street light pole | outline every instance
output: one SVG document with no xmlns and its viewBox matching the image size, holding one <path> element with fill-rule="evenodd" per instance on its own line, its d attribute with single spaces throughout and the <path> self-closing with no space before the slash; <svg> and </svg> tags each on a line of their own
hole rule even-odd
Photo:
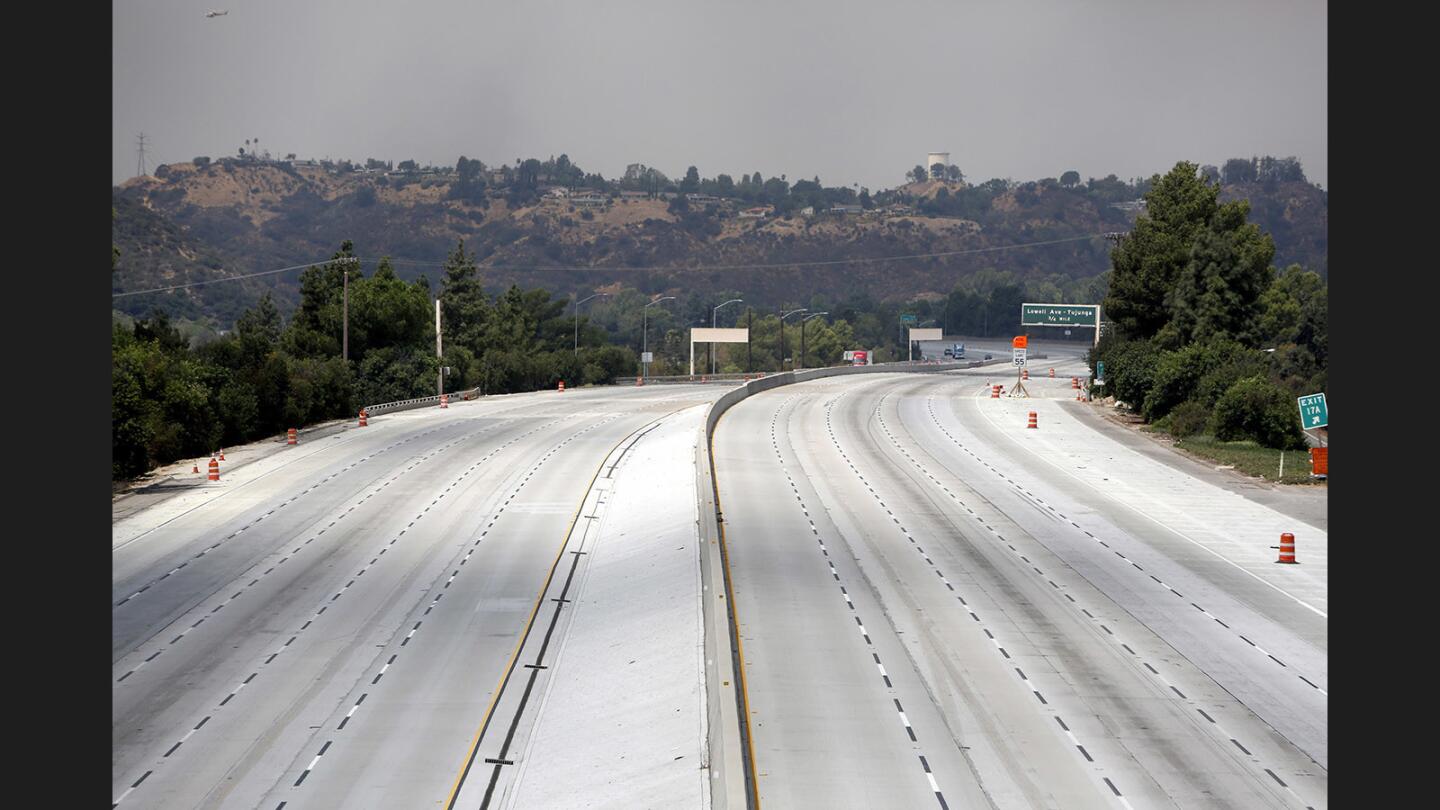
<svg viewBox="0 0 1440 810">
<path fill-rule="evenodd" d="M 719 309 L 729 304 L 743 302 L 743 299 L 736 298 L 726 301 L 715 307 L 712 311 L 712 328 L 716 328 L 717 322 L 716 317 Z M 710 346 L 711 373 L 713 376 L 716 372 L 715 363 L 715 345 L 712 339 Z"/>
<path fill-rule="evenodd" d="M 649 307 L 667 300 L 674 300 L 676 296 L 666 296 L 650 302 L 642 307 L 642 378 L 648 379 L 648 373 L 649 363 L 643 360 L 644 355 L 648 353 L 648 309 Z"/>
<path fill-rule="evenodd" d="M 780 315 L 779 322 L 781 348 L 779 360 L 779 369 L 782 373 L 784 369 L 785 340 L 784 339 L 784 320 L 791 315 L 802 312 L 806 312 L 808 308 L 799 308 L 788 312 L 784 312 Z M 792 362 L 792 371 L 795 365 Z"/>
<path fill-rule="evenodd" d="M 823 315 L 827 315 L 829 311 L 820 311 L 822 312 L 813 313 L 803 318 L 801 322 L 801 333 L 802 342 L 800 356 L 800 362 L 798 368 L 803 368 L 806 360 L 806 331 L 805 324 L 809 320 Z"/>
<path fill-rule="evenodd" d="M 579 301 L 574 304 L 574 317 L 575 321 L 574 332 L 574 353 L 578 358 L 578 306 L 596 297 L 610 295 L 602 292 L 593 295 Z M 572 293 L 572 299 L 575 297 Z"/>
</svg>

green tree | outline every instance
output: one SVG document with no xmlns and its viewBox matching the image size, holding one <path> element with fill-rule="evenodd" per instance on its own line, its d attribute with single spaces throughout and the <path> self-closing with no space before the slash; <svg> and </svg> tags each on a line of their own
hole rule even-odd
<svg viewBox="0 0 1440 810">
<path fill-rule="evenodd" d="M 475 352 L 479 351 L 489 309 L 489 301 L 483 290 L 478 268 L 473 253 L 466 253 L 463 238 L 448 255 L 444 265 L 440 296 L 446 341 Z"/>
<path fill-rule="evenodd" d="M 1276 253 L 1273 241 L 1254 224 L 1245 222 L 1250 205 L 1242 199 L 1220 205 L 1211 215 L 1205 228 L 1197 234 L 1189 260 L 1177 276 L 1166 303 L 1171 316 L 1165 331 L 1174 346 L 1194 340 L 1234 338 L 1251 345 L 1258 339 L 1258 323 L 1262 308 L 1260 300 L 1275 275 L 1270 263 Z"/>
<path fill-rule="evenodd" d="M 1061 185 L 1067 188 L 1072 188 L 1076 186 L 1080 183 L 1080 176 L 1077 170 L 1068 170 L 1060 176 L 1059 181 Z"/>
<path fill-rule="evenodd" d="M 1138 217 L 1129 235 L 1111 253 L 1113 270 L 1103 306 L 1123 338 L 1148 338 L 1158 333 L 1172 317 L 1166 299 L 1191 257 L 1191 250 L 1200 232 L 1208 226 L 1217 209 L 1219 187 L 1206 181 L 1192 163 L 1180 162 L 1164 177 L 1156 177 L 1152 188 L 1146 195 L 1147 211 Z"/>
<path fill-rule="evenodd" d="M 700 183 L 700 179 L 697 167 L 692 165 L 688 167 L 685 175 L 680 185 L 680 193 L 694 193 L 698 191 Z"/>
</svg>

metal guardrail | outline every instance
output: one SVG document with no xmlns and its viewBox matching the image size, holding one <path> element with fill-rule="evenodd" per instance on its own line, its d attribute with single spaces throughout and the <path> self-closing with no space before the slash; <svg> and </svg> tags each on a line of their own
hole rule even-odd
<svg viewBox="0 0 1440 810">
<path fill-rule="evenodd" d="M 373 405 L 362 406 L 369 416 L 378 413 L 411 409 L 439 403 L 440 395 L 429 396 Z M 447 392 L 446 396 L 453 400 L 465 401 L 480 396 L 480 389 L 476 387 L 465 391 Z"/>
</svg>

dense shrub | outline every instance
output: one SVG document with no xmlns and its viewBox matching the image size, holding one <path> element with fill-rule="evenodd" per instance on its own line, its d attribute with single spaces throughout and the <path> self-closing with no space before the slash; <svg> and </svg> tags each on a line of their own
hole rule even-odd
<svg viewBox="0 0 1440 810">
<path fill-rule="evenodd" d="M 1153 385 L 1160 356 L 1160 350 L 1148 340 L 1116 342 L 1103 350 L 1099 357 L 1106 365 L 1106 383 L 1107 393 L 1136 409 L 1141 407 Z"/>
<path fill-rule="evenodd" d="M 1219 398 L 1213 411 L 1212 426 L 1215 436 L 1223 441 L 1252 440 L 1266 447 L 1277 449 L 1300 449 L 1306 446 L 1295 403 L 1284 390 L 1259 375 L 1237 381 Z"/>
<path fill-rule="evenodd" d="M 1210 409 L 1196 402 L 1186 401 L 1176 406 L 1163 418 L 1156 422 L 1156 426 L 1164 430 L 1176 438 L 1183 438 L 1200 434 L 1206 429 L 1211 415 Z"/>
</svg>

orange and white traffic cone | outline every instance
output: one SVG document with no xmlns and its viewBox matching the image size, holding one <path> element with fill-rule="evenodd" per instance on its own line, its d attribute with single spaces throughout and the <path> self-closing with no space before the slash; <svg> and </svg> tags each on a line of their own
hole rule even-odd
<svg viewBox="0 0 1440 810">
<path fill-rule="evenodd" d="M 439 398 L 439 408 L 448 408 L 448 395 L 442 394 Z"/>
<path fill-rule="evenodd" d="M 637 387 L 643 386 L 644 384 L 643 376 L 637 375 L 635 383 Z"/>
<path fill-rule="evenodd" d="M 197 474 L 200 472 L 198 468 L 198 463 L 194 464 L 192 464 L 192 474 Z"/>
<path fill-rule="evenodd" d="M 219 450 L 218 461 L 226 461 L 224 453 L 223 448 Z"/>
<path fill-rule="evenodd" d="M 363 427 L 368 426 L 368 416 L 366 410 L 362 408 L 359 412 L 358 417 L 358 426 Z"/>
<path fill-rule="evenodd" d="M 288 429 L 287 434 L 287 445 L 293 446 L 298 444 L 298 437 L 297 430 L 293 427 Z"/>
<path fill-rule="evenodd" d="M 220 481 L 219 463 L 216 458 L 212 457 L 209 461 L 208 472 L 208 480 L 213 481 Z"/>
<path fill-rule="evenodd" d="M 1038 427 L 1037 412 L 1029 411 L 1027 429 L 1037 429 Z"/>
<path fill-rule="evenodd" d="M 563 380 L 558 381 L 558 387 L 557 389 L 559 393 L 563 393 L 565 390 L 565 384 Z"/>
<path fill-rule="evenodd" d="M 1293 533 L 1282 533 L 1279 548 L 1279 557 L 1276 563 L 1291 564 L 1298 564 L 1295 555 L 1295 542 Z"/>
</svg>

